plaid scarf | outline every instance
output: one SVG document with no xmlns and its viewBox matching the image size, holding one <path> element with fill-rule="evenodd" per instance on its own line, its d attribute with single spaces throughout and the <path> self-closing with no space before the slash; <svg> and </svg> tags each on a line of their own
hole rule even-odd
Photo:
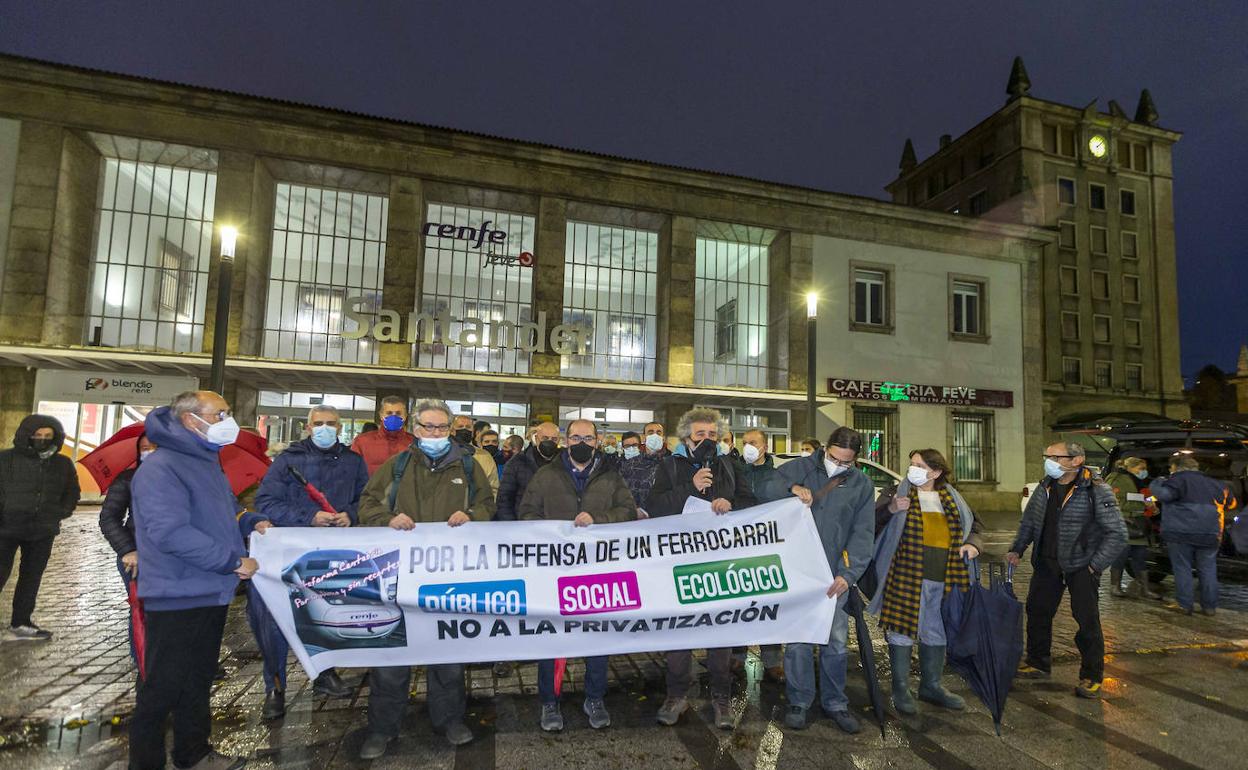
<svg viewBox="0 0 1248 770">
<path fill-rule="evenodd" d="M 902 535 L 887 576 L 880 618 L 881 627 L 913 638 L 917 636 L 923 575 L 923 516 L 917 490 L 912 490 L 909 508 Z M 947 488 L 941 488 L 939 494 L 950 533 L 950 545 L 943 589 L 947 593 L 955 587 L 965 590 L 969 587 L 969 573 L 965 562 L 958 553 L 964 541 L 961 519 L 957 506 Z"/>
</svg>

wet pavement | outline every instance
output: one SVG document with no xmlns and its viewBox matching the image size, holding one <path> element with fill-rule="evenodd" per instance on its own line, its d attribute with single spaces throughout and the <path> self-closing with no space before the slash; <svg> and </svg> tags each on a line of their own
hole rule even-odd
<svg viewBox="0 0 1248 770">
<path fill-rule="evenodd" d="M 425 767 L 436 768 L 796 768 L 954 768 L 1007 766 L 1019 768 L 1239 768 L 1248 754 L 1248 667 L 1248 613 L 1248 585 L 1223 585 L 1218 615 L 1186 617 L 1163 609 L 1160 604 L 1103 596 L 1101 606 L 1108 653 L 1104 700 L 1091 702 L 1072 697 L 1078 667 L 1068 606 L 1064 603 L 1055 625 L 1055 670 L 1051 681 L 1016 683 L 997 738 L 989 715 L 959 679 L 947 675 L 945 685 L 968 699 L 966 712 L 939 711 L 921 703 L 919 716 L 901 718 L 889 709 L 884 739 L 869 712 L 862 671 L 851 664 L 849 694 L 865 728 L 856 736 L 844 736 L 825 718 L 801 733 L 783 728 L 784 687 L 764 682 L 754 657 L 733 701 L 737 722 L 732 732 L 713 729 L 706 699 L 694 699 L 698 711 L 675 728 L 656 727 L 652 716 L 663 698 L 662 658 L 652 654 L 613 657 L 607 704 L 614 722 L 608 730 L 592 731 L 578 708 L 582 669 L 571 661 L 563 711 L 568 728 L 561 734 L 543 734 L 537 727 L 536 666 L 520 665 L 512 677 L 496 678 L 488 665 L 470 668 L 469 724 L 478 740 L 456 751 L 429 729 L 423 706 L 423 679 L 415 679 L 413 704 L 402 736 L 385 758 L 370 763 L 357 760 L 368 692 L 362 671 L 342 672 L 355 691 L 349 699 L 315 697 L 299 667 L 290 669 L 287 717 L 269 724 L 259 718 L 264 692 L 259 654 L 247 628 L 241 600 L 232 607 L 221 658 L 227 676 L 214 687 L 214 741 L 224 753 L 252 756 L 251 768 Z M 135 675 L 127 651 L 125 594 L 110 549 L 99 534 L 94 512 L 84 511 L 66 522 L 44 581 L 35 621 L 55 634 L 52 642 L 5 642 L 0 648 L 0 768 L 106 768 L 124 765 L 126 724 L 133 707 Z M 989 532 L 989 556 L 1003 553 L 1011 532 Z M 0 618 L 8 619 L 12 584 L 0 596 Z M 877 628 L 877 661 L 887 660 Z M 1015 588 L 1025 596 L 1026 567 Z M 878 672 L 887 687 L 887 669 Z"/>
</svg>

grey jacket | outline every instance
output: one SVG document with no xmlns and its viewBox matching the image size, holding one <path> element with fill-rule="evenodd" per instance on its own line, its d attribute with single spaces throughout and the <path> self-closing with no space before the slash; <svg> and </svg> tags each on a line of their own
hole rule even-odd
<svg viewBox="0 0 1248 770">
<path fill-rule="evenodd" d="M 872 557 L 874 536 L 874 486 L 865 474 L 856 469 L 846 472 L 844 482 L 820 495 L 830 479 L 825 469 L 822 452 L 809 457 L 791 460 L 778 468 L 777 473 L 760 485 L 757 494 L 762 499 L 775 500 L 793 496 L 790 491 L 793 484 L 809 488 L 816 497 L 810 509 L 833 575 L 844 578 L 852 587 L 866 569 Z"/>
<path fill-rule="evenodd" d="M 1127 532 L 1112 489 L 1088 469 L 1083 469 L 1076 478 L 1059 513 L 1057 551 L 1059 564 L 1064 573 L 1074 572 L 1090 566 L 1096 572 L 1102 572 L 1116 560 L 1127 542 Z M 1021 519 L 1019 528 L 1010 550 L 1022 555 L 1030 544 L 1037 546 L 1031 557 L 1033 565 L 1038 564 L 1049 490 L 1054 482 L 1051 478 L 1045 478 L 1031 497 Z"/>
</svg>

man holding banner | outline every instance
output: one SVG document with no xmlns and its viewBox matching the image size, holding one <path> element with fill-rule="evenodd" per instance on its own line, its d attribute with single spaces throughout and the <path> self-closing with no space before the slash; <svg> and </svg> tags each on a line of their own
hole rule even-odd
<svg viewBox="0 0 1248 770">
<path fill-rule="evenodd" d="M 414 406 L 416 442 L 407 450 L 387 460 L 372 477 L 363 492 L 358 516 L 363 526 L 385 526 L 401 531 L 412 530 L 416 522 L 445 522 L 453 528 L 471 521 L 490 521 L 496 508 L 490 485 L 482 466 L 473 460 L 472 448 L 450 441 L 452 414 L 445 402 L 437 399 L 423 399 Z M 359 755 L 364 760 L 380 758 L 397 735 L 408 703 L 411 677 L 411 666 L 388 666 L 369 669 L 368 731 Z M 463 663 L 426 666 L 427 704 L 433 726 L 454 746 L 470 742 L 474 737 L 463 721 L 466 705 Z"/>
<path fill-rule="evenodd" d="M 681 514 L 690 497 L 709 502 L 716 515 L 754 506 L 757 502 L 743 471 L 731 457 L 722 453 L 718 439 L 728 431 L 718 410 L 697 407 L 683 414 L 676 429 L 680 443 L 674 452 L 659 463 L 653 488 L 644 508 L 651 517 Z M 680 650 L 667 653 L 667 695 L 656 716 L 658 723 L 669 726 L 675 725 L 688 709 L 687 694 L 693 682 L 692 650 Z M 732 647 L 707 649 L 707 665 L 711 674 L 711 697 L 715 725 L 722 729 L 732 729 L 733 721 L 730 705 L 732 678 L 730 667 Z"/>
<path fill-rule="evenodd" d="M 636 506 L 628 486 L 597 449 L 597 437 L 594 424 L 587 420 L 575 420 L 566 427 L 567 447 L 557 460 L 542 467 L 532 478 L 519 508 L 520 518 L 526 520 L 552 519 L 573 521 L 576 527 L 586 527 L 593 524 L 630 521 L 636 518 Z M 603 729 L 611 724 L 603 699 L 607 688 L 608 655 L 585 657 L 585 698 L 583 709 L 593 729 Z M 538 684 L 542 707 L 540 726 L 545 731 L 561 731 L 565 725 L 559 704 L 558 678 L 561 674 L 554 660 L 540 660 L 538 666 Z"/>
</svg>

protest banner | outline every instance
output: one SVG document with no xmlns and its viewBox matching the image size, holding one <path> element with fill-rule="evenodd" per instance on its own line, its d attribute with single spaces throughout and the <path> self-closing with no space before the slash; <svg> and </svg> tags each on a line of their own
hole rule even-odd
<svg viewBox="0 0 1248 770">
<path fill-rule="evenodd" d="M 698 510 L 675 516 L 578 528 L 566 521 L 473 522 L 454 528 L 444 524 L 419 524 L 410 532 L 381 528 L 273 528 L 251 538 L 251 554 L 260 563 L 255 585 L 310 677 L 327 668 L 537 659 L 787 642 L 827 642 L 835 603 L 825 596 L 833 578 L 809 511 L 794 498 L 720 515 Z"/>
</svg>

